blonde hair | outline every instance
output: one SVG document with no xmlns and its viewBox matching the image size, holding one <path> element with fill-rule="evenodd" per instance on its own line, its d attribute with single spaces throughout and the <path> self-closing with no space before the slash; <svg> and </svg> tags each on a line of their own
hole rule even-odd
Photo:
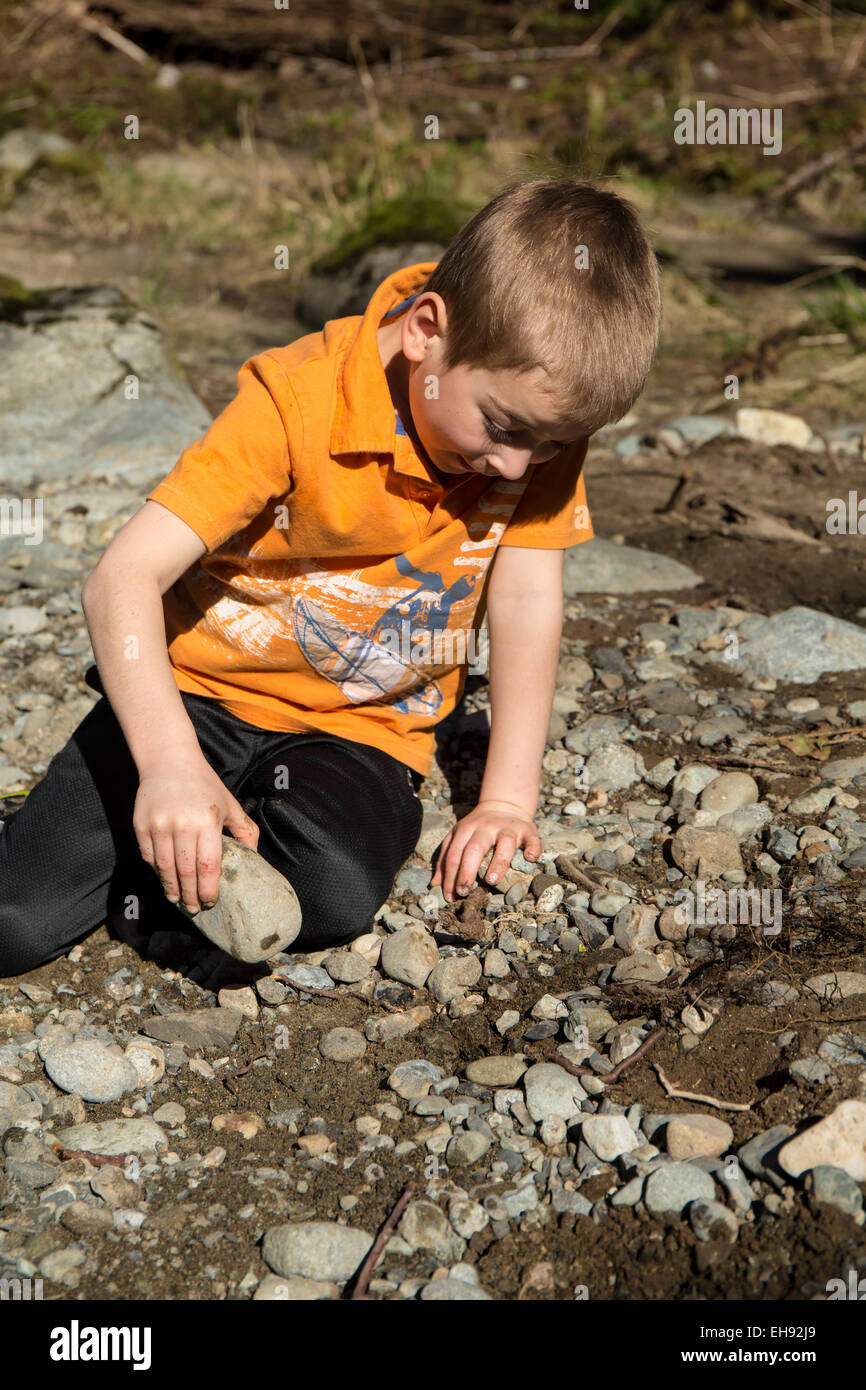
<svg viewBox="0 0 866 1390">
<path fill-rule="evenodd" d="M 550 389 L 577 436 L 584 437 L 625 416 L 643 390 L 658 344 L 661 322 L 661 297 L 656 257 L 632 206 L 618 195 L 566 177 L 539 177 L 508 186 L 466 223 L 447 248 L 423 289 L 441 294 L 449 314 L 442 353 L 446 370 L 458 365 L 524 371 L 540 367 L 550 376 Z"/>
</svg>

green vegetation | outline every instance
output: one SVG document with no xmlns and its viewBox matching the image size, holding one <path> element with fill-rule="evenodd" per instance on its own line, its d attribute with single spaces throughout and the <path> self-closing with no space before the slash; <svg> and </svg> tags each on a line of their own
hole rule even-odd
<svg viewBox="0 0 866 1390">
<path fill-rule="evenodd" d="M 836 275 L 825 285 L 808 296 L 801 296 L 799 300 L 811 317 L 813 330 L 817 332 L 826 331 L 844 332 L 859 349 L 866 347 L 866 294 L 846 273 Z"/>
</svg>

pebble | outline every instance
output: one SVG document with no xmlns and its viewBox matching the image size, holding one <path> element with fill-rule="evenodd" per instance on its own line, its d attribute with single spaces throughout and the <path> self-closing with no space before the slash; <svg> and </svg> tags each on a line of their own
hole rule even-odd
<svg viewBox="0 0 866 1390">
<path fill-rule="evenodd" d="M 61 1090 L 78 1095 L 85 1100 L 105 1103 L 118 1100 L 121 1096 L 139 1085 L 138 1073 L 131 1060 L 116 1056 L 98 1043 L 87 1040 L 51 1047 L 45 1058 L 45 1069 L 51 1079 Z"/>
<path fill-rule="evenodd" d="M 646 904 L 632 903 L 618 911 L 613 921 L 613 934 L 616 942 L 620 949 L 631 954 L 639 950 L 651 950 L 660 943 L 656 933 L 655 926 L 659 910 Z"/>
<path fill-rule="evenodd" d="M 452 956 L 440 961 L 431 972 L 427 981 L 427 987 L 439 1004 L 447 1005 L 467 988 L 473 986 L 481 977 L 482 969 L 480 960 L 473 953 L 459 956 Z"/>
<path fill-rule="evenodd" d="M 398 1065 L 389 1076 L 388 1083 L 389 1088 L 404 1099 L 411 1099 L 427 1095 L 433 1083 L 442 1079 L 445 1074 L 438 1066 L 424 1059 L 412 1059 Z"/>
<path fill-rule="evenodd" d="M 778 1154 L 779 1163 L 785 1172 L 795 1177 L 820 1165 L 827 1165 L 843 1169 L 855 1182 L 866 1182 L 866 1101 L 848 1100 L 842 1102 L 827 1116 L 783 1145 Z"/>
<path fill-rule="evenodd" d="M 224 1113 L 215 1115 L 211 1121 L 211 1128 L 216 1132 L 226 1131 L 237 1134 L 246 1139 L 253 1139 L 265 1129 L 265 1123 L 261 1117 L 252 1112 L 237 1111 Z"/>
<path fill-rule="evenodd" d="M 21 1087 L 5 1081 L 0 1081 L 0 1119 L 3 1123 L 3 1128 L 23 1122 L 39 1120 L 42 1113 L 42 1104 Z"/>
<path fill-rule="evenodd" d="M 138 1076 L 137 1087 L 145 1087 L 154 1085 L 164 1076 L 166 1067 L 165 1055 L 162 1049 L 153 1042 L 145 1038 L 133 1038 L 125 1048 L 124 1055 L 134 1068 Z"/>
<path fill-rule="evenodd" d="M 469 1166 L 485 1156 L 492 1142 L 483 1134 L 473 1130 L 468 1130 L 451 1138 L 447 1145 L 445 1152 L 446 1161 L 449 1167 Z"/>
<path fill-rule="evenodd" d="M 320 1041 L 319 1050 L 325 1058 L 335 1061 L 348 1062 L 357 1060 L 363 1056 L 367 1049 L 367 1043 L 363 1035 L 355 1029 L 348 1027 L 335 1027 L 325 1034 Z"/>
<path fill-rule="evenodd" d="M 648 1177 L 644 1189 L 644 1202 L 648 1211 L 656 1216 L 679 1215 L 689 1202 L 702 1200 L 713 1201 L 715 1197 L 715 1185 L 712 1177 L 697 1166 L 683 1162 L 669 1162 L 655 1169 Z"/>
<path fill-rule="evenodd" d="M 258 1017 L 259 1009 L 254 990 L 248 986 L 242 987 L 228 987 L 218 990 L 218 1002 L 221 1007 L 235 1009 L 248 1018 L 254 1019 Z"/>
<path fill-rule="evenodd" d="M 689 1207 L 689 1220 L 695 1234 L 700 1241 L 724 1241 L 732 1243 L 736 1240 L 739 1230 L 739 1223 L 734 1213 L 716 1200 L 694 1200 Z"/>
<path fill-rule="evenodd" d="M 804 988 L 823 1001 L 835 1001 L 847 998 L 853 995 L 866 994 L 866 974 L 852 971 L 823 972 L 806 980 Z"/>
<path fill-rule="evenodd" d="M 565 595 L 569 598 L 579 594 L 594 593 L 609 595 L 678 590 L 695 587 L 702 582 L 702 578 L 686 566 L 666 556 L 636 547 L 618 544 L 609 540 L 596 537 L 582 543 L 579 555 L 577 546 L 565 552 L 563 583 Z"/>
<path fill-rule="evenodd" d="M 422 1199 L 411 1201 L 401 1217 L 398 1227 L 399 1235 L 413 1251 L 424 1250 L 429 1251 L 444 1264 L 451 1264 L 463 1254 L 465 1243 L 455 1232 L 445 1214 L 434 1202 Z"/>
<path fill-rule="evenodd" d="M 466 1065 L 466 1076 L 469 1081 L 479 1085 L 513 1087 L 526 1071 L 527 1064 L 522 1054 L 506 1053 L 499 1055 L 477 1058 Z"/>
<path fill-rule="evenodd" d="M 637 1136 L 625 1116 L 607 1114 L 587 1115 L 581 1123 L 581 1137 L 598 1158 L 605 1162 L 609 1162 L 639 1147 L 642 1141 Z"/>
<path fill-rule="evenodd" d="M 140 1030 L 148 1036 L 167 1043 L 183 1043 L 193 1049 L 202 1049 L 210 1047 L 226 1048 L 230 1047 L 243 1021 L 243 1015 L 236 1010 L 217 1007 L 169 1013 L 144 1020 Z M 325 977 L 330 987 L 330 978 Z"/>
<path fill-rule="evenodd" d="M 372 967 L 369 961 L 359 953 L 347 950 L 334 953 L 325 958 L 324 966 L 331 978 L 336 983 L 355 984 L 367 978 L 371 973 Z"/>
<path fill-rule="evenodd" d="M 822 1085 L 827 1083 L 831 1075 L 831 1066 L 827 1061 L 816 1056 L 798 1059 L 789 1065 L 789 1073 L 793 1079 L 812 1085 Z"/>
<path fill-rule="evenodd" d="M 728 830 L 682 826 L 677 830 L 670 844 L 671 855 L 675 863 L 689 877 L 703 879 L 716 878 L 731 870 L 744 870 L 737 839 Z"/>
<path fill-rule="evenodd" d="M 592 751 L 587 759 L 584 769 L 586 780 L 590 788 L 599 787 L 609 791 L 626 789 L 642 779 L 646 769 L 640 754 L 628 746 L 620 743 L 603 743 Z"/>
<path fill-rule="evenodd" d="M 502 1036 L 520 1022 L 520 1015 L 518 1011 L 514 1010 L 506 1010 L 500 1016 L 495 1025 L 497 1032 Z"/>
<path fill-rule="evenodd" d="M 326 1282 L 295 1276 L 283 1277 L 272 1274 L 264 1277 L 258 1285 L 253 1296 L 253 1301 L 311 1301 L 336 1299 L 339 1295 L 340 1289 L 338 1283 Z"/>
<path fill-rule="evenodd" d="M 733 1142 L 733 1130 L 729 1124 L 713 1116 L 695 1114 L 672 1118 L 666 1128 L 665 1137 L 668 1153 L 676 1160 L 683 1160 L 701 1155 L 717 1156 L 725 1152 Z"/>
<path fill-rule="evenodd" d="M 466 1240 L 470 1240 L 473 1235 L 483 1230 L 489 1222 L 490 1218 L 487 1212 L 479 1203 L 464 1196 L 457 1196 L 451 1199 L 448 1210 L 448 1218 L 456 1234 Z"/>
<path fill-rule="evenodd" d="M 817 682 L 824 673 L 866 669 L 866 630 L 857 625 L 805 607 L 794 607 L 771 617 L 762 626 L 758 635 L 740 644 L 739 660 L 748 671 L 795 683 Z M 826 766 L 820 775 L 826 776 Z"/>
<path fill-rule="evenodd" d="M 432 1018 L 433 1012 L 427 1005 L 416 1005 L 397 1014 L 378 1015 L 365 1021 L 364 1034 L 368 1041 L 378 1043 L 390 1041 L 398 1037 L 407 1035 Z"/>
<path fill-rule="evenodd" d="M 420 926 L 416 928 L 410 927 L 398 931 L 383 941 L 380 959 L 380 968 L 388 977 L 416 988 L 422 988 L 439 962 L 439 950 L 432 936 Z"/>
<path fill-rule="evenodd" d="M 577 1077 L 572 1076 L 554 1063 L 536 1063 L 523 1074 L 523 1081 L 527 1109 L 533 1120 L 537 1123 L 552 1115 L 569 1120 L 579 1115 L 582 1101 L 588 1097 Z"/>
<path fill-rule="evenodd" d="M 854 1178 L 841 1167 L 819 1164 L 811 1169 L 809 1175 L 810 1181 L 808 1185 L 816 1201 L 833 1206 L 863 1224 L 864 1202 L 863 1196 Z"/>
<path fill-rule="evenodd" d="M 138 1154 L 168 1146 L 168 1141 L 164 1130 L 149 1116 L 131 1119 L 110 1120 L 76 1125 L 59 1131 L 58 1138 L 65 1148 L 86 1150 L 108 1156 L 130 1153 Z"/>
<path fill-rule="evenodd" d="M 722 773 L 713 779 L 701 792 L 698 803 L 701 810 L 713 813 L 717 817 L 757 802 L 759 798 L 759 788 L 753 777 L 746 772 L 732 771 Z"/>
<path fill-rule="evenodd" d="M 426 1301 L 491 1301 L 491 1295 L 479 1286 L 461 1279 L 452 1277 L 436 1279 L 428 1283 L 420 1290 L 419 1299 Z"/>
<path fill-rule="evenodd" d="M 276 1274 L 287 1277 L 296 1276 L 316 1281 L 343 1284 L 354 1275 L 372 1248 L 373 1238 L 364 1231 L 333 1222 L 311 1221 L 303 1223 L 291 1223 L 269 1228 L 265 1233 L 262 1245 L 262 1256 L 265 1262 Z"/>
</svg>

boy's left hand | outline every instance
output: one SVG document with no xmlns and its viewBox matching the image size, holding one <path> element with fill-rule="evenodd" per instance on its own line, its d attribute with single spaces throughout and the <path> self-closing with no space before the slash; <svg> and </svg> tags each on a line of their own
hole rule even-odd
<svg viewBox="0 0 866 1390">
<path fill-rule="evenodd" d="M 486 882 L 494 883 L 509 867 L 516 848 L 520 847 L 526 860 L 534 860 L 541 854 L 542 844 L 531 818 L 522 807 L 505 802 L 481 801 L 475 809 L 457 823 L 440 845 L 436 869 L 431 880 L 431 889 L 440 883 L 445 901 L 453 901 L 455 890 L 463 897 L 475 882 L 479 866 L 491 847 L 495 845 L 495 851 L 485 875 Z"/>
</svg>

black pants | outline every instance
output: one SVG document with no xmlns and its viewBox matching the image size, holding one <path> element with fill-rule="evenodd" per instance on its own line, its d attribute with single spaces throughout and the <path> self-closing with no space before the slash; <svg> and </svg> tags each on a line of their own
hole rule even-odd
<svg viewBox="0 0 866 1390">
<path fill-rule="evenodd" d="M 421 829 L 420 774 L 381 750 L 324 733 L 294 734 L 264 730 L 240 720 L 214 700 L 180 692 L 205 758 L 260 830 L 257 852 L 288 878 L 298 895 L 304 921 L 292 949 L 303 952 L 341 945 L 372 929 L 374 915 L 387 899 L 398 871 L 415 847 Z M 159 929 L 191 930 L 190 920 L 165 898 L 159 879 L 141 856 L 132 826 L 139 774 L 104 691 L 18 811 L 0 831 L 0 977 L 23 973 L 62 954 L 113 914 L 136 917 L 142 934 Z M 94 690 L 103 691 L 97 668 L 91 665 L 84 679 Z"/>
</svg>

